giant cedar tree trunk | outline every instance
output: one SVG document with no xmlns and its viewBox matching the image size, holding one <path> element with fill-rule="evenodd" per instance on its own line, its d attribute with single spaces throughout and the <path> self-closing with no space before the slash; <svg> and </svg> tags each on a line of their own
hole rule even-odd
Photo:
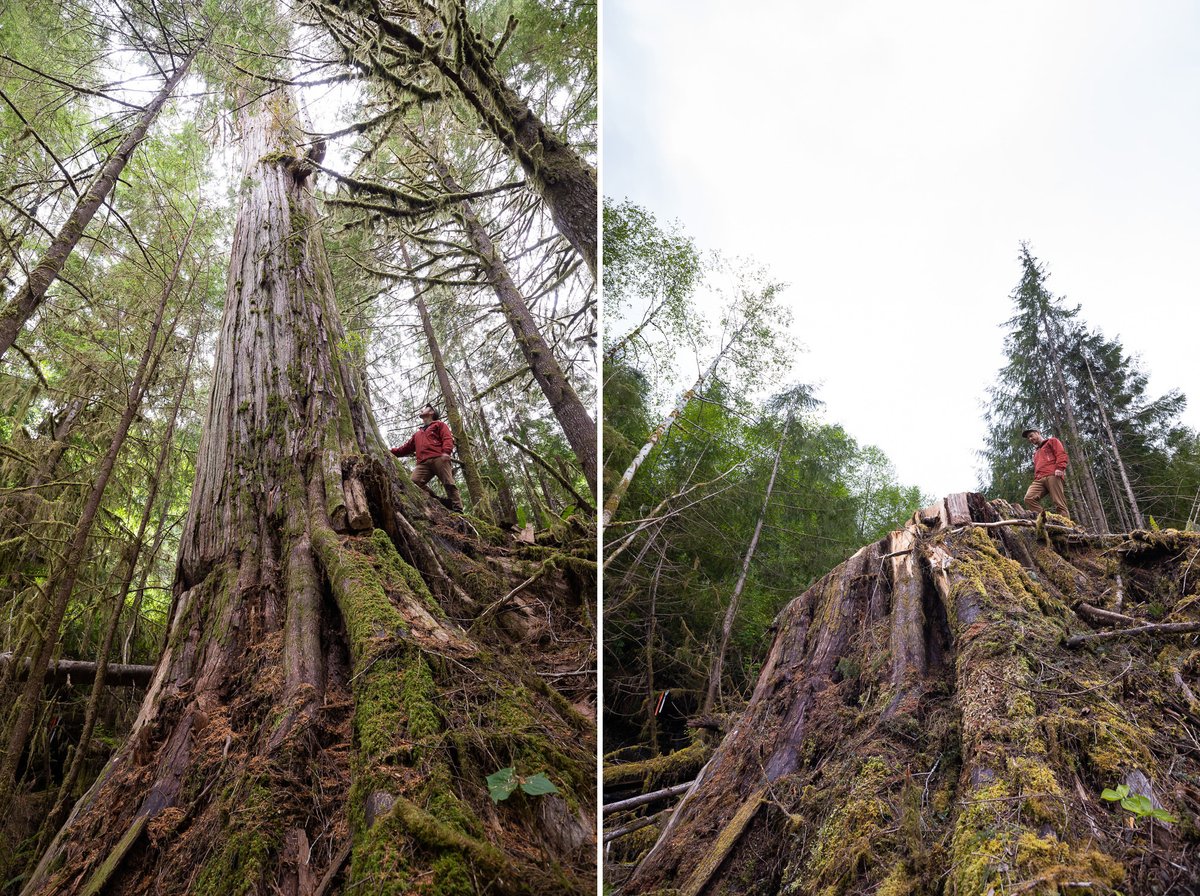
<svg viewBox="0 0 1200 896">
<path fill-rule="evenodd" d="M 1200 883 L 1195 819 L 1200 809 L 1200 715 L 1187 680 L 1196 681 L 1200 534 L 1175 532 L 1090 535 L 1076 529 L 1037 530 L 1030 514 L 1006 503 L 960 493 L 918 513 L 905 528 L 863 549 L 789 604 L 776 618 L 776 633 L 751 699 L 620 893 L 700 894 L 1036 894 L 1191 893 Z M 1182 819 L 1176 824 L 1153 823 L 1101 798 L 1102 791 L 1122 784 Z M 1183 624 L 1117 637 L 1067 640 L 1067 632 L 1136 627 L 1146 616 Z M 1122 604 L 1130 617 L 1104 610 Z"/>
<path fill-rule="evenodd" d="M 594 731 L 588 678 L 567 693 L 547 687 L 542 677 L 589 653 L 581 593 L 594 583 L 594 561 L 537 548 L 524 552 L 461 534 L 450 517 L 397 472 L 364 401 L 361 375 L 338 350 L 343 338 L 306 173 L 287 163 L 302 139 L 288 95 L 281 90 L 245 109 L 241 124 L 246 167 L 209 408 L 179 557 L 168 640 L 131 735 L 74 810 L 24 890 L 31 894 L 325 893 L 584 893 L 594 889 Z M 491 802 L 484 777 L 508 765 L 524 776 L 544 771 L 561 793 Z"/>
</svg>

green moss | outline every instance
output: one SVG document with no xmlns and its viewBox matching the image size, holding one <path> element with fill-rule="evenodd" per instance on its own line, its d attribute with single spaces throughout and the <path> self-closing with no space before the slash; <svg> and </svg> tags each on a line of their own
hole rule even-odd
<svg viewBox="0 0 1200 896">
<path fill-rule="evenodd" d="M 1124 870 L 1120 863 L 1108 856 L 1093 850 L 1076 848 L 1053 837 L 1039 837 L 1031 832 L 1024 832 L 1017 840 L 1015 848 L 1015 863 L 1019 879 L 1039 882 L 1044 885 L 1037 889 L 1026 887 L 1025 892 L 1056 894 L 1060 892 L 1058 885 L 1074 880 L 1084 879 L 1089 881 L 1089 889 L 1113 887 L 1124 879 Z"/>
<path fill-rule="evenodd" d="M 407 715 L 408 731 L 411 739 L 418 742 L 438 734 L 441 729 L 441 720 L 435 705 L 437 693 L 431 672 L 423 657 L 418 653 L 403 673 L 402 698 Z"/>
<path fill-rule="evenodd" d="M 482 604 L 488 604 L 502 597 L 507 593 L 503 581 L 497 574 L 479 566 L 475 566 L 463 576 L 462 581 L 463 587 L 471 597 Z"/>
<path fill-rule="evenodd" d="M 470 882 L 473 867 L 479 877 L 503 877 L 516 883 L 515 871 L 505 855 L 496 847 L 456 830 L 403 796 L 397 798 L 393 808 L 368 831 L 361 832 L 355 842 L 351 870 L 351 887 L 369 884 L 370 893 L 390 896 L 414 892 L 413 878 L 421 855 L 436 855 L 432 863 L 435 892 L 447 894 L 475 893 L 473 886 L 462 889 L 463 884 Z"/>
<path fill-rule="evenodd" d="M 984 893 L 987 889 L 985 885 L 1006 862 L 1006 845 L 1004 839 L 998 832 L 1003 826 L 1005 808 L 1011 795 L 1007 782 L 999 781 L 975 791 L 969 803 L 958 815 L 952 840 L 951 892 L 968 893 Z"/>
<path fill-rule="evenodd" d="M 915 892 L 919 882 L 909 872 L 905 863 L 901 862 L 895 865 L 880 884 L 875 896 L 909 896 Z"/>
<path fill-rule="evenodd" d="M 412 880 L 412 871 L 404 841 L 385 823 L 379 823 L 369 830 L 360 830 L 355 840 L 350 869 L 350 880 L 352 888 L 356 883 L 369 884 L 369 892 L 383 896 L 402 896 L 413 891 Z M 356 804 L 361 805 L 361 801 L 355 800 Z"/>
<path fill-rule="evenodd" d="M 355 684 L 354 693 L 355 705 L 354 722 L 358 751 L 364 758 L 375 761 L 393 754 L 402 728 L 405 712 L 403 662 L 397 658 L 383 658 L 373 663 L 368 674 L 363 674 Z"/>
<path fill-rule="evenodd" d="M 827 882 L 826 891 L 841 894 L 846 883 L 863 870 L 873 855 L 881 851 L 879 842 L 884 839 L 883 828 L 892 816 L 891 808 L 881 795 L 886 789 L 885 781 L 891 772 L 881 758 L 872 756 L 863 763 L 846 797 L 837 805 L 819 830 L 804 877 L 814 882 Z"/>
<path fill-rule="evenodd" d="M 346 549 L 332 530 L 324 526 L 314 526 L 312 535 L 313 544 L 330 581 L 347 629 L 354 668 L 359 671 L 376 654 L 394 644 L 398 635 L 407 629 L 407 624 L 386 593 L 371 557 Z M 352 541 L 371 543 L 369 539 L 357 539 Z"/>
<path fill-rule="evenodd" d="M 1031 820 L 1042 823 L 1062 821 L 1062 790 L 1053 771 L 1044 762 L 1026 757 L 1016 757 L 1009 760 L 1008 769 L 1017 790 L 1025 799 L 1021 802 L 1022 812 L 1027 814 Z"/>
<path fill-rule="evenodd" d="M 473 896 L 476 892 L 467 864 L 459 853 L 444 853 L 435 860 L 433 867 L 433 882 L 431 892 L 432 896 Z"/>
<path fill-rule="evenodd" d="M 696 775 L 713 752 L 713 748 L 704 743 L 702 739 L 696 738 L 686 747 L 663 756 L 657 756 L 643 761 L 605 766 L 603 774 L 604 786 L 608 787 L 635 782 L 640 782 L 644 791 L 651 791 L 662 784 L 674 784 L 689 780 Z"/>
<path fill-rule="evenodd" d="M 239 797 L 237 787 L 224 796 L 229 814 L 223 849 L 209 858 L 199 872 L 191 892 L 197 896 L 239 896 L 260 890 L 264 878 L 273 866 L 280 843 L 281 830 L 275 822 L 277 814 L 275 797 L 268 781 L 258 780 L 249 787 L 248 791 Z"/>
</svg>

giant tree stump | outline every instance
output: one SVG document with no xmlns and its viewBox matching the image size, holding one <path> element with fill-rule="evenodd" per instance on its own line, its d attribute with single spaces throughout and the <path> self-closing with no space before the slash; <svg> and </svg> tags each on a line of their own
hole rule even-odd
<svg viewBox="0 0 1200 896">
<path fill-rule="evenodd" d="M 1039 521 L 1008 503 L 960 493 L 916 514 L 905 528 L 861 550 L 784 608 L 750 702 L 621 893 L 837 894 L 1168 893 L 1197 892 L 1197 814 L 1200 807 L 1200 720 L 1187 681 L 1197 681 L 1197 634 L 1164 631 L 1102 639 L 1068 650 L 1066 637 L 1098 627 L 1127 628 L 1074 612 L 1074 607 L 1111 608 L 1121 593 L 1124 614 L 1150 621 L 1195 622 L 1200 615 L 1200 534 L 1170 531 L 1094 537 L 1054 517 Z M 1140 818 L 1100 794 L 1123 783 L 1180 819 L 1175 824 Z"/>
</svg>

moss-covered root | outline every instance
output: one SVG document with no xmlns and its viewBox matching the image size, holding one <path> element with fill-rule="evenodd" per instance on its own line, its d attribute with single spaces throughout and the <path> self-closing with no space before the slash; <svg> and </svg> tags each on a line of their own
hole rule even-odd
<svg viewBox="0 0 1200 896">
<path fill-rule="evenodd" d="M 536 799 L 566 801 L 569 817 L 591 813 L 595 794 L 589 792 L 591 763 L 558 743 L 584 740 L 553 704 L 522 685 L 519 665 L 484 653 L 464 632 L 445 618 L 418 575 L 400 557 L 385 533 L 341 538 L 318 518 L 313 525 L 313 543 L 345 622 L 353 667 L 354 733 L 349 811 L 353 844 L 348 883 L 381 894 L 425 892 L 443 895 L 480 893 L 583 893 L 595 884 L 572 863 L 560 840 L 548 835 L 536 805 L 519 793 L 501 807 L 494 807 L 486 789 L 486 775 L 512 764 L 522 773 L 548 772 L 562 793 Z"/>
</svg>

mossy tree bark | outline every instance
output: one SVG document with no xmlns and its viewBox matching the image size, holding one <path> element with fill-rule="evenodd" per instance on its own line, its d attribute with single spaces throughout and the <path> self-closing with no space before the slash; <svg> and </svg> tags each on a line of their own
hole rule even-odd
<svg viewBox="0 0 1200 896">
<path fill-rule="evenodd" d="M 245 171 L 210 403 L 179 555 L 168 640 L 131 735 L 69 817 L 24 888 L 28 894 L 157 893 L 408 893 L 582 893 L 594 890 L 594 680 L 587 676 L 549 679 L 568 663 L 590 655 L 586 592 L 594 583 L 594 559 L 541 547 L 518 552 L 495 531 L 490 542 L 461 532 L 454 520 L 398 473 L 366 405 L 361 373 L 347 354 L 306 171 L 291 163 L 304 139 L 287 93 L 280 90 L 244 107 L 240 122 Z M 545 772 L 560 793 L 492 803 L 484 777 L 508 765 L 521 775 Z"/>
<path fill-rule="evenodd" d="M 1200 655 L 1188 626 L 1094 641 L 1072 651 L 1065 636 L 1105 618 L 1085 609 L 1114 603 L 1124 582 L 1124 612 L 1194 622 L 1200 587 L 1192 567 L 1200 553 L 1200 534 L 1173 532 L 1099 536 L 1064 527 L 1039 531 L 1026 511 L 976 495 L 955 495 L 917 514 L 906 528 L 861 550 L 785 608 L 750 702 L 620 892 L 776 894 L 1022 894 L 1192 892 L 1197 884 L 1200 715 L 1182 676 L 1194 677 Z M 1173 824 L 1141 818 L 1100 796 L 1123 783 L 1178 819 Z"/>
<path fill-rule="evenodd" d="M 496 72 L 495 46 L 472 27 L 467 18 L 467 5 L 457 0 L 439 3 L 411 0 L 387 6 L 373 0 L 334 3 L 330 0 L 314 0 L 314 5 L 336 41 L 340 41 L 349 54 L 365 57 L 358 65 L 383 83 L 400 82 L 408 93 L 415 82 L 437 72 L 437 89 L 460 96 L 523 170 L 532 188 L 542 198 L 558 230 L 582 256 L 594 279 L 597 273 L 597 174 L 568 143 L 546 125 L 531 108 Z M 351 43 L 344 29 L 358 30 L 361 36 Z"/>
</svg>

